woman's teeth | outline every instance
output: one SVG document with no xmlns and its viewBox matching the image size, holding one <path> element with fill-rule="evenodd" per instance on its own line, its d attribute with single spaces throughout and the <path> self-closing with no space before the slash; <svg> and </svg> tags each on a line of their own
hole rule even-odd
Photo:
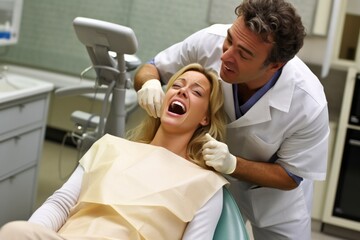
<svg viewBox="0 0 360 240">
<path fill-rule="evenodd" d="M 186 112 L 186 108 L 185 107 L 182 103 L 178 101 L 175 101 L 170 104 L 169 111 L 180 115 L 184 114 Z"/>
</svg>

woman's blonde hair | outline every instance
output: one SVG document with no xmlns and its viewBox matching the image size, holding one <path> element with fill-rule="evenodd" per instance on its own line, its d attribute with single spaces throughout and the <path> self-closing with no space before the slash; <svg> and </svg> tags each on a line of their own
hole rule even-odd
<svg viewBox="0 0 360 240">
<path fill-rule="evenodd" d="M 171 77 L 167 85 L 166 92 L 173 84 L 175 80 L 179 78 L 179 76 L 188 71 L 196 71 L 201 73 L 209 80 L 211 85 L 210 92 L 209 107 L 208 111 L 209 117 L 209 124 L 205 126 L 200 126 L 194 133 L 188 145 L 188 155 L 191 161 L 203 167 L 206 167 L 202 154 L 202 147 L 205 142 L 205 134 L 208 133 L 214 138 L 220 141 L 224 141 L 226 129 L 226 118 L 223 106 L 224 104 L 223 93 L 220 81 L 216 73 L 210 70 L 206 70 L 203 66 L 197 63 L 192 63 L 182 68 Z M 154 137 L 160 125 L 160 119 L 148 116 L 136 127 L 128 132 L 127 138 L 134 141 L 145 143 L 150 143 Z"/>
</svg>

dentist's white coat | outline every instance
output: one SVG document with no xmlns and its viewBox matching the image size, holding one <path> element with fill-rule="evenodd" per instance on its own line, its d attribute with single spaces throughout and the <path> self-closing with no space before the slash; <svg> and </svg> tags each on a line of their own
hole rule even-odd
<svg viewBox="0 0 360 240">
<path fill-rule="evenodd" d="M 326 175 L 327 155 L 329 129 L 327 103 L 323 89 L 318 79 L 299 58 L 295 57 L 285 65 L 279 78 L 274 86 L 243 116 L 236 120 L 231 84 L 223 83 L 223 90 L 225 94 L 225 109 L 230 120 L 227 133 L 227 143 L 232 154 L 250 160 L 267 162 L 276 153 L 278 157 L 276 162 L 282 166 L 288 171 L 304 179 L 296 189 L 288 191 L 259 187 L 230 178 L 232 191 L 244 216 L 251 221 L 256 239 L 311 239 L 310 233 L 313 180 L 324 180 Z M 217 24 L 202 30 L 190 36 L 182 42 L 178 43 L 159 53 L 155 58 L 155 64 L 160 73 L 162 81 L 166 83 L 170 76 L 180 68 L 192 62 L 197 62 L 218 72 L 221 64 L 222 45 L 230 25 Z"/>
</svg>

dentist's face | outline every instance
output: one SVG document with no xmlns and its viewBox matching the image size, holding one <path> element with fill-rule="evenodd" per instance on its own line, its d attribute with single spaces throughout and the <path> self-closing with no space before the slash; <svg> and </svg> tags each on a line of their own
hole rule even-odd
<svg viewBox="0 0 360 240">
<path fill-rule="evenodd" d="M 199 126 L 204 126 L 209 124 L 208 112 L 211 88 L 211 85 L 208 79 L 201 73 L 191 70 L 180 75 L 166 93 L 163 105 L 161 119 L 161 124 L 167 126 L 172 126 L 173 131 L 177 131 L 180 133 L 188 132 L 192 134 Z"/>
<path fill-rule="evenodd" d="M 246 25 L 242 17 L 240 17 L 235 20 L 228 33 L 223 45 L 223 53 L 221 57 L 222 64 L 221 66 L 220 75 L 223 80 L 229 83 L 246 83 L 251 88 L 258 88 L 265 84 L 273 73 L 272 64 L 268 66 L 264 66 L 264 63 L 273 47 L 271 43 L 264 42 L 261 37 L 251 31 Z"/>
</svg>

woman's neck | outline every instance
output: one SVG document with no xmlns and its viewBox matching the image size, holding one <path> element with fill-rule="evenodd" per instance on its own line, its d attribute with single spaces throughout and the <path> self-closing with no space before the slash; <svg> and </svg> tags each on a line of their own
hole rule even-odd
<svg viewBox="0 0 360 240">
<path fill-rule="evenodd" d="M 186 159 L 188 159 L 187 151 L 187 147 L 192 135 L 193 134 L 188 134 L 170 133 L 163 131 L 162 131 L 160 127 L 150 144 L 163 147 L 176 154 Z"/>
</svg>

